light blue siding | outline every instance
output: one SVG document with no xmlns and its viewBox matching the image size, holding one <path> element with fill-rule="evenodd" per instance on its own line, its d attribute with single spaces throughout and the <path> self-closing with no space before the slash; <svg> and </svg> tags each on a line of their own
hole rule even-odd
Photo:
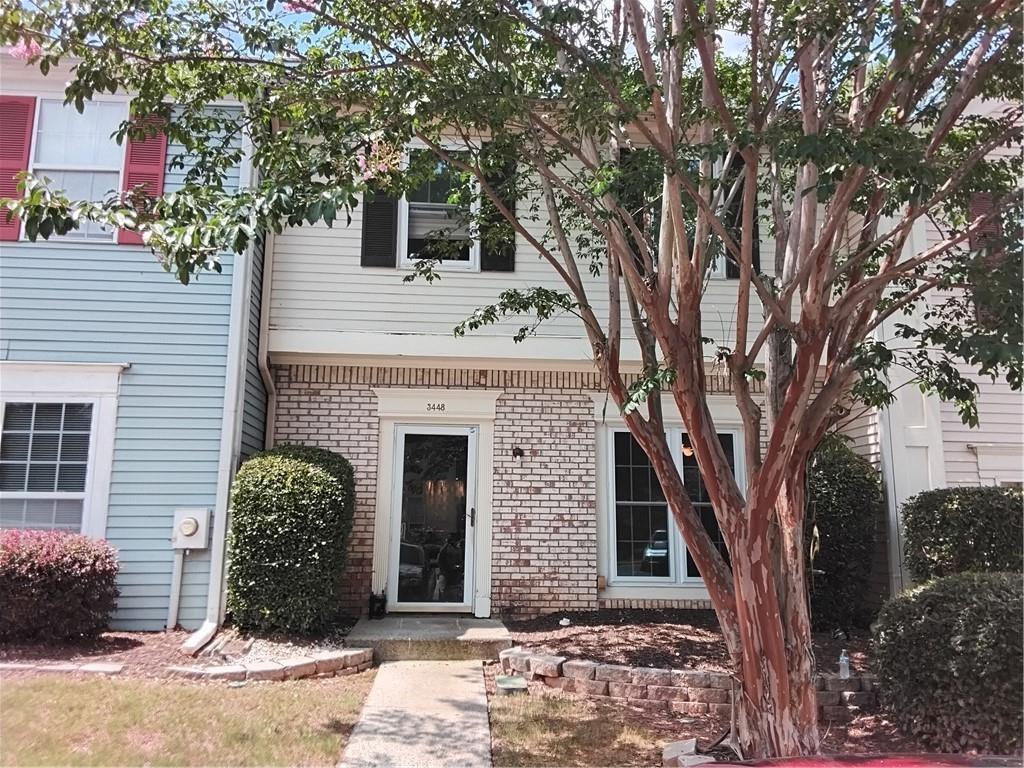
<svg viewBox="0 0 1024 768">
<path fill-rule="evenodd" d="M 121 377 L 106 536 L 119 551 L 121 595 L 113 626 L 124 629 L 157 630 L 164 628 L 171 584 L 173 552 L 169 543 L 175 507 L 214 507 L 224 402 L 233 258 L 224 256 L 222 274 L 204 273 L 188 287 L 178 284 L 145 247 L 42 242 L 38 243 L 6 243 L 0 246 L 0 359 L 19 361 L 130 363 Z M 185 562 L 179 621 L 186 629 L 198 627 L 205 615 L 209 573 L 209 550 L 190 553 Z M 165 190 L 178 189 L 183 171 L 167 171 Z M 168 150 L 168 163 L 184 149 L 173 145 Z"/>
<path fill-rule="evenodd" d="M 267 405 L 267 394 L 259 368 L 259 337 L 262 296 L 262 286 L 264 255 L 264 241 L 262 237 L 253 251 L 252 278 L 249 297 L 249 321 L 247 331 L 247 341 L 244 392 L 244 403 L 242 415 L 240 452 L 242 460 L 264 449 Z"/>
</svg>

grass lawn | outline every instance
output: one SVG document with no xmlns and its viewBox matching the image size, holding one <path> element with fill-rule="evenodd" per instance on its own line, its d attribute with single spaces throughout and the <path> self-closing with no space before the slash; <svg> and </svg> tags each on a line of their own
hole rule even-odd
<svg viewBox="0 0 1024 768">
<path fill-rule="evenodd" d="M 566 697 L 517 695 L 492 697 L 490 701 L 490 718 L 492 733 L 492 755 L 495 768 L 512 768 L 520 766 L 656 766 L 661 764 L 661 746 L 667 739 L 635 722 L 623 718 L 622 713 L 593 703 Z"/>
<path fill-rule="evenodd" d="M 241 687 L 162 680 L 126 679 L 87 679 L 40 676 L 3 679 L 0 683 L 0 766 L 31 765 L 111 766 L 118 765 L 188 766 L 207 765 L 336 765 L 373 680 L 372 672 L 343 678 L 250 684 Z"/>
</svg>

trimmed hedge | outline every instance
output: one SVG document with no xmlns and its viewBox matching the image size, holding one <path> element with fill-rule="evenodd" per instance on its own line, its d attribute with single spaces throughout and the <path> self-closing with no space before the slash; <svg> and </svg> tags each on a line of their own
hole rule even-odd
<svg viewBox="0 0 1024 768">
<path fill-rule="evenodd" d="M 905 562 L 917 580 L 922 581 L 937 577 L 966 572 L 1005 572 L 1022 570 L 1024 527 L 1024 494 L 1018 489 L 995 487 L 965 487 L 925 491 L 911 498 L 901 507 L 905 537 Z"/>
<path fill-rule="evenodd" d="M 816 449 L 808 466 L 808 503 L 806 539 L 809 559 L 811 614 L 814 627 L 820 630 L 847 629 L 853 626 L 866 626 L 869 622 L 863 607 L 872 560 L 876 519 L 884 502 L 879 474 L 868 461 L 855 453 L 841 436 L 833 434 L 825 437 Z"/>
<path fill-rule="evenodd" d="M 0 641 L 23 641 L 50 642 L 95 637 L 107 627 L 119 593 L 116 584 L 118 565 L 116 551 L 105 541 L 61 531 L 3 530 L 0 534 Z"/>
<path fill-rule="evenodd" d="M 932 748 L 948 751 L 1020 752 L 1022 745 L 1024 690 L 1022 635 L 1024 593 L 1020 574 L 988 574 L 968 573 L 939 578 L 891 599 L 882 609 L 873 628 L 872 664 L 880 677 L 882 701 L 903 730 L 918 736 Z"/>
<path fill-rule="evenodd" d="M 241 466 L 232 488 L 232 522 L 229 536 L 230 560 L 228 568 L 227 609 L 237 627 L 246 630 L 277 631 L 299 634 L 316 634 L 330 629 L 339 617 L 339 597 L 353 515 L 353 476 L 350 464 L 342 457 L 327 450 L 287 444 L 255 456 Z"/>
</svg>

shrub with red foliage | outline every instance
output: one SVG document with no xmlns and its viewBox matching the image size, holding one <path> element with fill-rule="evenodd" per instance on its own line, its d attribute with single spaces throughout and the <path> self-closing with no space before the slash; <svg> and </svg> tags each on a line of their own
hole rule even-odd
<svg viewBox="0 0 1024 768">
<path fill-rule="evenodd" d="M 115 581 L 119 569 L 116 552 L 107 542 L 81 535 L 55 531 L 1 530 L 0 535 L 0 641 L 56 641 L 96 636 L 106 628 L 116 603 L 118 592 Z"/>
</svg>

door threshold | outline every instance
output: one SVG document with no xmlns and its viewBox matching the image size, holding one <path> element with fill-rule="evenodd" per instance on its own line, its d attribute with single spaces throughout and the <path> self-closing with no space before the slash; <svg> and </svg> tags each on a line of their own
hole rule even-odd
<svg viewBox="0 0 1024 768">
<path fill-rule="evenodd" d="M 388 605 L 386 609 L 386 613 L 398 613 L 413 614 L 417 613 L 428 614 L 437 614 L 441 613 L 456 614 L 473 614 L 473 607 L 469 605 L 452 605 L 436 606 L 428 604 L 406 604 L 404 605 Z"/>
</svg>

